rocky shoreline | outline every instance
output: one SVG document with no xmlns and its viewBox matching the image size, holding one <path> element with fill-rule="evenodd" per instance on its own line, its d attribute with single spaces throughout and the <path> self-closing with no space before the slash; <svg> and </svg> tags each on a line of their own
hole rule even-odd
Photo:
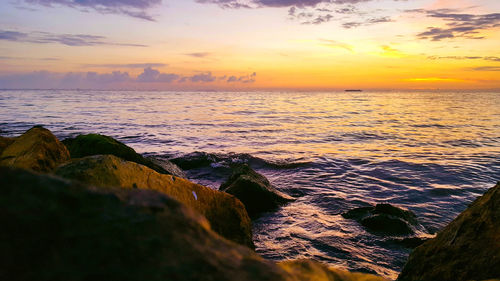
<svg viewBox="0 0 500 281">
<path fill-rule="evenodd" d="M 251 219 L 266 211 L 271 211 L 295 199 L 273 188 L 267 179 L 246 165 L 234 166 L 233 174 L 221 187 L 219 191 L 190 182 L 178 166 L 166 160 L 144 157 L 122 143 L 106 136 L 91 134 L 60 141 L 49 131 L 37 125 L 17 138 L 0 137 L 1 220 L 2 268 L 0 272 L 0 280 L 188 280 L 387 280 L 378 276 L 335 269 L 310 260 L 300 260 L 275 263 L 262 259 L 253 250 Z M 409 241 L 414 246 L 424 243 L 413 251 L 398 280 L 485 280 L 500 277 L 500 183 L 481 196 L 434 238 L 427 241 Z M 346 218 L 356 220 L 370 231 L 378 233 L 413 233 L 422 229 L 413 213 L 387 204 L 355 209 L 342 215 Z"/>
</svg>

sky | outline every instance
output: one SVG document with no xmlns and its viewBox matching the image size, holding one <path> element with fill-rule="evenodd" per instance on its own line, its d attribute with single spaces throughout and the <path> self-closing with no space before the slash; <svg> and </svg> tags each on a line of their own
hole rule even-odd
<svg viewBox="0 0 500 281">
<path fill-rule="evenodd" d="M 1 0 L 0 5 L 0 89 L 108 89 L 131 90 L 294 90 L 390 89 L 402 90 L 427 89 L 500 89 L 500 1 L 496 0 Z"/>
</svg>

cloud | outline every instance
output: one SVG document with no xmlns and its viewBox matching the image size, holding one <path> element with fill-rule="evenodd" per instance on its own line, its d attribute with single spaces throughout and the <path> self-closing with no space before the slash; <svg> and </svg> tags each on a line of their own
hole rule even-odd
<svg viewBox="0 0 500 281">
<path fill-rule="evenodd" d="M 305 7 L 314 7 L 320 4 L 354 4 L 364 2 L 373 1 L 371 0 L 196 0 L 197 3 L 203 3 L 216 4 L 223 8 L 251 8 L 274 7 L 290 7 L 294 6 L 302 8 Z"/>
<path fill-rule="evenodd" d="M 256 72 L 253 72 L 252 74 L 244 76 L 237 77 L 235 76 L 231 76 L 225 80 L 229 83 L 236 82 L 247 83 L 251 83 L 255 82 L 256 76 L 257 76 Z"/>
<path fill-rule="evenodd" d="M 56 34 L 45 32 L 29 32 L 29 33 L 5 30 L 0 30 L 0 40 L 15 42 L 23 42 L 39 44 L 60 44 L 68 46 L 86 46 L 109 45 L 121 46 L 138 47 L 146 47 L 148 46 L 140 44 L 118 43 L 108 41 L 106 37 L 86 34 Z"/>
<path fill-rule="evenodd" d="M 89 67 L 93 67 L 112 68 L 144 68 L 163 67 L 167 67 L 168 65 L 169 64 L 161 63 L 133 63 L 129 64 L 88 64 L 84 66 Z"/>
<path fill-rule="evenodd" d="M 45 6 L 45 7 L 62 6 L 77 9 L 81 11 L 86 11 L 91 9 L 103 14 L 121 14 L 150 21 L 154 21 L 153 16 L 149 14 L 149 10 L 161 4 L 161 0 L 23 0 L 27 4 Z"/>
<path fill-rule="evenodd" d="M 207 57 L 211 55 L 211 53 L 207 52 L 196 52 L 192 53 L 187 53 L 184 55 L 193 57 L 198 58 L 203 58 Z"/>
<path fill-rule="evenodd" d="M 482 67 L 477 67 L 471 68 L 471 70 L 478 71 L 500 71 L 500 66 L 480 66 Z"/>
<path fill-rule="evenodd" d="M 409 10 L 406 12 L 425 14 L 427 17 L 440 19 L 444 21 L 444 26 L 438 27 L 432 26 L 427 28 L 427 30 L 416 35 L 420 39 L 427 39 L 433 41 L 440 41 L 446 39 L 458 38 L 477 39 L 481 39 L 486 38 L 479 33 L 484 30 L 494 29 L 500 27 L 500 13 L 482 14 L 477 15 L 457 12 L 456 10 L 445 9 L 435 10 L 429 10 L 417 9 L 415 10 Z"/>
<path fill-rule="evenodd" d="M 22 57 L 18 57 L 4 56 L 0 56 L 0 60 L 32 60 L 49 61 L 59 61 L 62 59 L 58 58 L 54 58 L 50 57 L 44 58 L 40 58 Z"/>
<path fill-rule="evenodd" d="M 124 89 L 147 87 L 149 85 L 175 85 L 179 87 L 187 87 L 191 84 L 209 84 L 217 81 L 232 84 L 236 83 L 245 84 L 255 82 L 257 73 L 242 76 L 230 75 L 216 76 L 209 72 L 199 73 L 189 76 L 173 73 L 164 73 L 151 67 L 147 67 L 138 76 L 134 77 L 130 76 L 128 72 L 117 71 L 113 71 L 109 73 L 85 72 L 74 72 L 60 73 L 45 71 L 37 71 L 26 73 L 21 73 L 0 75 L 0 88 L 3 89 Z"/>
<path fill-rule="evenodd" d="M 333 40 L 325 39 L 319 39 L 321 45 L 323 46 L 337 48 L 345 49 L 346 50 L 352 52 L 353 50 L 352 46 L 346 43 L 341 42 Z"/>
<path fill-rule="evenodd" d="M 431 60 L 440 60 L 444 59 L 455 60 L 482 60 L 489 61 L 500 62 L 500 57 L 492 56 L 428 56 L 427 58 Z"/>
<path fill-rule="evenodd" d="M 342 27 L 349 29 L 358 27 L 363 26 L 367 26 L 380 23 L 392 22 L 392 20 L 391 18 L 386 16 L 381 16 L 383 17 L 374 17 L 363 20 L 365 21 L 360 21 L 346 22 L 342 24 Z"/>
<path fill-rule="evenodd" d="M 176 74 L 172 73 L 161 73 L 157 70 L 150 68 L 152 67 L 148 67 L 144 69 L 144 71 L 137 77 L 136 81 L 141 82 L 153 82 L 157 83 L 159 82 L 170 83 L 177 80 L 180 76 Z"/>
</svg>

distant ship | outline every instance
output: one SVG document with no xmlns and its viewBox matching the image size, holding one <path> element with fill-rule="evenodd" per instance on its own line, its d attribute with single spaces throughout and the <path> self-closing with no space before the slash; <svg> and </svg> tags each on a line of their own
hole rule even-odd
<svg viewBox="0 0 500 281">
<path fill-rule="evenodd" d="M 362 92 L 362 90 L 360 89 L 346 89 L 345 92 Z"/>
</svg>

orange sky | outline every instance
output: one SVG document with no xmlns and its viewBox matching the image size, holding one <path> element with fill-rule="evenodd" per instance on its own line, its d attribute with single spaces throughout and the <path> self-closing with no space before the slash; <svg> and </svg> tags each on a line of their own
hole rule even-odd
<svg viewBox="0 0 500 281">
<path fill-rule="evenodd" d="M 367 1 L 351 0 L 344 4 L 335 4 L 325 0 L 229 0 L 222 3 L 217 0 L 151 0 L 135 1 L 115 0 L 109 1 L 97 0 L 88 5 L 79 4 L 73 0 L 23 1 L 0 3 L 0 88 L 80 88 L 113 89 L 210 90 L 283 89 L 318 90 L 353 88 L 374 89 L 500 89 L 500 2 L 495 0 L 419 0 L 409 1 L 377 0 Z"/>
</svg>

